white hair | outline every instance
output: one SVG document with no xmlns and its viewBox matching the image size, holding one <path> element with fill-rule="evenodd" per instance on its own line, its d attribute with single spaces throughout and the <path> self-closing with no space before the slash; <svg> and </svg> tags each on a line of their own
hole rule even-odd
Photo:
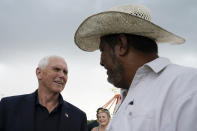
<svg viewBox="0 0 197 131">
<path fill-rule="evenodd" d="M 38 68 L 43 69 L 48 65 L 50 58 L 56 57 L 64 59 L 64 58 L 59 56 L 53 55 L 51 56 L 47 56 L 41 59 L 38 64 Z"/>
</svg>

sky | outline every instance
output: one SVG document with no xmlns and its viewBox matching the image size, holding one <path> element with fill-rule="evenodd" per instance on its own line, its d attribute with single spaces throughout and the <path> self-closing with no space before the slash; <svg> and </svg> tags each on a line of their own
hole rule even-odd
<svg viewBox="0 0 197 131">
<path fill-rule="evenodd" d="M 197 23 L 197 0 L 167 0 L 163 1 L 153 0 L 70 0 L 0 0 L 0 98 L 8 96 L 32 93 L 37 89 L 38 85 L 37 79 L 35 74 L 35 70 L 40 59 L 45 56 L 52 55 L 59 55 L 65 57 L 68 65 L 69 72 L 68 77 L 68 81 L 65 88 L 62 93 L 65 100 L 75 105 L 86 112 L 88 120 L 96 118 L 96 109 L 104 105 L 104 104 L 116 94 L 111 90 L 115 89 L 112 85 L 107 82 L 107 77 L 105 69 L 100 66 L 100 51 L 90 52 L 85 52 L 79 49 L 74 43 L 74 34 L 81 22 L 89 16 L 99 12 L 106 11 L 112 7 L 119 5 L 132 3 L 144 5 L 152 11 L 152 21 L 156 24 L 164 28 L 169 31 L 186 38 L 185 44 L 179 45 L 159 44 L 159 56 L 163 57 L 167 57 L 174 63 L 186 66 L 197 68 Z"/>
</svg>

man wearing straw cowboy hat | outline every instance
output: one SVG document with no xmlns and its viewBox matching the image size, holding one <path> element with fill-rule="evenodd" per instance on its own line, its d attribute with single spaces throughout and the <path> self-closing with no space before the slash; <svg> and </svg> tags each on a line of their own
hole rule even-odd
<svg viewBox="0 0 197 131">
<path fill-rule="evenodd" d="M 185 67 L 173 64 L 166 58 L 159 57 L 157 43 L 165 43 L 180 44 L 185 42 L 184 39 L 160 27 L 152 22 L 150 11 L 145 7 L 138 5 L 123 5 L 121 6 L 115 7 L 110 10 L 93 15 L 84 20 L 75 33 L 75 42 L 79 48 L 85 51 L 94 51 L 100 49 L 101 55 L 100 64 L 107 70 L 108 80 L 111 83 L 116 87 L 128 92 L 126 96 L 122 98 L 122 102 L 116 112 L 109 124 L 107 131 L 197 131 L 197 70 L 192 68 Z"/>
</svg>

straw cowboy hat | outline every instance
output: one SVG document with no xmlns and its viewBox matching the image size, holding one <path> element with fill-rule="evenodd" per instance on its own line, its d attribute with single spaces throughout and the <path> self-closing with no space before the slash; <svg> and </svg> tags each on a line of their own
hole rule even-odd
<svg viewBox="0 0 197 131">
<path fill-rule="evenodd" d="M 91 16 L 84 20 L 78 28 L 76 32 L 74 37 L 76 45 L 81 49 L 87 51 L 94 51 L 98 49 L 99 49 L 100 39 L 100 37 L 106 35 L 110 34 L 125 33 L 133 34 L 147 37 L 154 40 L 158 43 L 165 43 L 180 44 L 185 42 L 186 41 L 182 38 L 170 32 L 151 22 L 151 14 L 149 10 L 143 6 L 137 5 L 120 5 L 122 6 L 115 7 L 111 9 L 108 11 L 102 12 Z"/>
</svg>

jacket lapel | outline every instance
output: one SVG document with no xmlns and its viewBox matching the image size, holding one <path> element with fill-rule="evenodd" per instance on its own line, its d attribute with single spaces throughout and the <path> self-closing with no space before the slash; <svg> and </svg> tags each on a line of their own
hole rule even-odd
<svg viewBox="0 0 197 131">
<path fill-rule="evenodd" d="M 72 131 L 72 129 L 71 128 L 73 123 L 72 123 L 70 119 L 71 119 L 71 115 L 72 113 L 70 109 L 69 111 L 69 107 L 68 107 L 66 102 L 65 101 L 62 105 L 61 113 L 60 120 L 60 127 L 59 131 L 65 131 L 66 128 L 66 131 Z"/>
<path fill-rule="evenodd" d="M 24 101 L 23 105 L 27 106 L 21 110 L 21 120 L 19 120 L 19 122 L 23 122 L 23 124 L 21 126 L 23 127 L 21 128 L 25 130 L 23 131 L 34 131 L 34 118 L 35 114 L 34 116 L 35 110 L 35 93 L 28 95 Z"/>
</svg>

